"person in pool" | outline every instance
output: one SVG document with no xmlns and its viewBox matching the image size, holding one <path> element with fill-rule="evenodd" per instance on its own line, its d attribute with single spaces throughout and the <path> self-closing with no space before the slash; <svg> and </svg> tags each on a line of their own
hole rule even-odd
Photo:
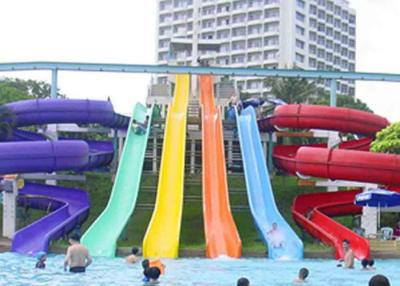
<svg viewBox="0 0 400 286">
<path fill-rule="evenodd" d="M 275 222 L 273 223 L 272 224 L 272 229 L 267 232 L 268 235 L 272 245 L 275 248 L 280 248 L 283 246 L 284 238 L 283 234 L 282 233 L 278 228 L 278 226 L 276 222 Z"/>
<path fill-rule="evenodd" d="M 390 286 L 390 282 L 388 278 L 386 276 L 382 275 L 374 275 L 370 280 L 368 286 Z"/>
<path fill-rule="evenodd" d="M 361 262 L 362 268 L 362 270 L 367 271 L 371 271 L 375 270 L 374 264 L 374 260 L 372 259 L 368 259 L 364 258 L 364 260 L 363 258 Z"/>
<path fill-rule="evenodd" d="M 134 264 L 138 262 L 139 262 L 139 258 L 138 257 L 140 250 L 138 247 L 133 247 L 131 251 L 131 255 L 127 256 L 125 259 L 126 263 L 130 264 Z"/>
<path fill-rule="evenodd" d="M 342 267 L 352 269 L 354 268 L 354 254 L 351 248 L 350 243 L 349 241 L 345 239 L 342 243 L 342 246 L 345 254 L 344 255 L 344 259 L 339 261 L 344 262 L 344 265 L 340 264 L 338 264 L 338 267 L 344 266 Z"/>
<path fill-rule="evenodd" d="M 237 281 L 237 284 L 235 285 L 240 286 L 250 286 L 250 282 L 247 278 L 243 277 L 241 279 L 240 277 Z"/>
<path fill-rule="evenodd" d="M 299 284 L 306 282 L 306 279 L 309 275 L 309 270 L 306 268 L 301 268 L 299 271 L 298 276 L 294 281 L 294 283 Z"/>
<path fill-rule="evenodd" d="M 47 253 L 43 251 L 39 251 L 41 252 L 38 252 L 36 256 L 38 261 L 37 262 L 35 266 L 35 268 L 42 269 L 44 269 L 46 266 L 45 262 L 47 258 Z"/>
<path fill-rule="evenodd" d="M 64 271 L 67 271 L 67 267 L 69 266 L 69 271 L 73 273 L 80 273 L 85 272 L 87 267 L 92 263 L 92 259 L 86 247 L 80 244 L 80 237 L 76 232 L 70 236 L 69 240 L 70 246 L 68 247 L 66 255 L 64 261 Z"/>
<path fill-rule="evenodd" d="M 148 267 L 144 272 L 145 277 L 149 278 L 147 279 L 149 280 L 144 282 L 146 282 L 146 285 L 151 285 L 160 283 L 159 282 L 159 280 L 158 280 L 161 274 L 161 272 L 159 268 L 157 267 Z"/>
</svg>

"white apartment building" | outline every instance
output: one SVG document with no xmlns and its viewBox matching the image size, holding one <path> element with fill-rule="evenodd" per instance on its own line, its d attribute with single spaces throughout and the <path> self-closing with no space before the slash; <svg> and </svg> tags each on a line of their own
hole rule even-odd
<svg viewBox="0 0 400 286">
<path fill-rule="evenodd" d="M 220 46 L 219 51 L 200 51 L 201 58 L 209 61 L 211 65 L 233 67 L 276 68 L 290 68 L 294 66 L 304 69 L 355 71 L 356 14 L 354 10 L 350 8 L 347 0 L 197 0 L 199 6 L 198 29 L 198 36 L 200 40 L 217 42 Z M 193 35 L 193 12 L 194 0 L 158 0 L 158 11 L 156 60 L 158 64 L 166 64 L 171 61 L 181 64 L 190 64 L 192 60 L 190 49 L 176 52 L 170 50 L 171 40 L 180 38 L 191 39 Z M 254 95 L 267 94 L 269 89 L 260 78 L 236 78 L 238 87 Z M 342 81 L 338 83 L 338 93 L 354 95 L 354 82 Z M 167 77 L 160 77 L 156 80 L 160 83 L 165 81 Z M 328 87 L 331 83 L 327 82 L 323 83 Z"/>
</svg>

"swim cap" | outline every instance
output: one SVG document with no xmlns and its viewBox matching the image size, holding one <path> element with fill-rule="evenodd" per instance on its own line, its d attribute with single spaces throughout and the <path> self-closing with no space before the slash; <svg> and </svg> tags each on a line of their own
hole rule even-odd
<svg viewBox="0 0 400 286">
<path fill-rule="evenodd" d="M 47 255 L 47 253 L 43 251 L 38 251 L 40 252 L 36 253 L 36 257 L 38 260 L 42 258 L 42 257 Z"/>
</svg>

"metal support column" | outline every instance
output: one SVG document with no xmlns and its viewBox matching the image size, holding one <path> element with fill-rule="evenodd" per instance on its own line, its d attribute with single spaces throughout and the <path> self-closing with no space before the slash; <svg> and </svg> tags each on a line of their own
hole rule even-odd
<svg viewBox="0 0 400 286">
<path fill-rule="evenodd" d="M 336 96 L 337 88 L 337 84 L 335 79 L 331 79 L 330 92 L 330 106 L 335 107 L 337 103 L 337 94 Z"/>
<path fill-rule="evenodd" d="M 52 73 L 51 90 L 51 98 L 55 99 L 57 98 L 58 90 L 58 73 L 57 69 L 52 69 Z"/>
<path fill-rule="evenodd" d="M 269 172 L 272 172 L 273 168 L 273 152 L 274 144 L 272 134 L 272 132 L 269 132 L 268 135 L 268 152 L 267 163 Z"/>
<path fill-rule="evenodd" d="M 228 166 L 234 167 L 233 166 L 233 143 L 232 139 L 229 139 L 228 144 Z M 231 169 L 230 171 L 229 169 L 228 173 L 232 173 Z"/>
<path fill-rule="evenodd" d="M 157 172 L 157 134 L 155 131 L 153 134 L 153 153 L 152 168 L 152 172 L 155 173 Z"/>
<path fill-rule="evenodd" d="M 13 178 L 5 178 L 2 184 L 3 190 L 3 227 L 2 232 L 3 236 L 11 239 L 16 231 L 16 217 L 17 203 L 16 199 L 18 192 L 17 176 Z"/>
<path fill-rule="evenodd" d="M 190 158 L 190 173 L 193 174 L 195 173 L 195 156 L 196 148 L 195 141 L 193 138 L 191 141 Z"/>
</svg>

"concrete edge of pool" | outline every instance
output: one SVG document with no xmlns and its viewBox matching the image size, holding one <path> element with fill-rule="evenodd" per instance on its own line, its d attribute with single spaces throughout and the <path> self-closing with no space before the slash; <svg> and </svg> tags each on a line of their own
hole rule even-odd
<svg viewBox="0 0 400 286">
<path fill-rule="evenodd" d="M 378 251 L 371 249 L 371 253 L 372 257 L 380 259 L 391 259 L 400 258 L 400 250 L 394 252 L 392 249 L 385 251 Z M 304 258 L 323 259 L 334 259 L 333 250 L 331 251 L 304 251 Z M 187 249 L 183 248 L 185 249 L 181 249 L 179 254 L 181 258 L 192 258 L 197 257 L 204 258 L 205 256 L 204 251 L 196 249 Z M 265 252 L 261 251 L 243 251 L 242 256 L 244 258 L 262 258 L 266 256 Z M 11 240 L 0 238 L 0 253 L 6 252 L 10 251 L 11 244 Z M 129 255 L 131 251 L 131 247 L 118 247 L 117 252 L 117 256 L 125 256 Z M 58 253 L 60 254 L 65 253 L 67 247 L 53 246 L 49 248 L 52 253 Z"/>
</svg>

